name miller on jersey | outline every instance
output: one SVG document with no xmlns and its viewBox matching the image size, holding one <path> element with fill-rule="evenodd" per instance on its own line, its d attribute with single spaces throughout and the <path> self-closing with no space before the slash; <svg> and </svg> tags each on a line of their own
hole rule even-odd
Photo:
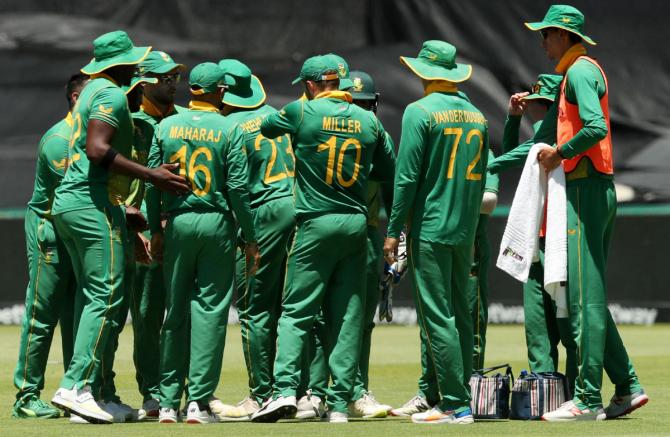
<svg viewBox="0 0 670 437">
<path fill-rule="evenodd" d="M 181 126 L 170 126 L 169 139 L 178 139 L 191 140 L 204 141 L 216 143 L 220 141 L 222 133 L 220 129 L 216 131 L 216 136 L 214 130 L 205 128 L 197 128 Z"/>
<path fill-rule="evenodd" d="M 359 120 L 339 118 L 335 117 L 323 117 L 322 127 L 324 131 L 325 130 L 338 132 L 353 133 L 361 133 L 361 123 Z"/>
</svg>

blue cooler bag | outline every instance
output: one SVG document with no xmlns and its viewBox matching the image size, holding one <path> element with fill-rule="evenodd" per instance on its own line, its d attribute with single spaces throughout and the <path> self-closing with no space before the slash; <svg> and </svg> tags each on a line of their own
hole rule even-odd
<svg viewBox="0 0 670 437">
<path fill-rule="evenodd" d="M 556 372 L 527 373 L 523 370 L 521 374 L 514 384 L 512 390 L 510 416 L 511 419 L 522 420 L 539 420 L 544 413 L 558 409 L 567 399 L 568 390 L 566 377 L 563 374 Z"/>
</svg>

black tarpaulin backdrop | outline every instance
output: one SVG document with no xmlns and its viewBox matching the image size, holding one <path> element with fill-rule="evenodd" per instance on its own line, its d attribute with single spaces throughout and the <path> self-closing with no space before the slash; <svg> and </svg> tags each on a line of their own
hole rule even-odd
<svg viewBox="0 0 670 437">
<path fill-rule="evenodd" d="M 58 0 L 0 1 L 0 91 L 4 103 L 0 108 L 0 208 L 25 206 L 32 192 L 36 147 L 41 135 L 67 112 L 63 90 L 65 80 L 92 57 L 92 40 L 102 33 L 117 29 L 127 30 L 137 45 L 152 45 L 190 66 L 206 60 L 236 57 L 247 63 L 264 82 L 270 104 L 279 107 L 301 94 L 300 86 L 290 86 L 306 56 L 333 51 L 345 56 L 352 69 L 366 70 L 375 78 L 382 95 L 379 116 L 397 143 L 404 106 L 422 96 L 421 82 L 398 63 L 398 55 L 415 56 L 425 39 L 444 39 L 458 46 L 460 61 L 474 64 L 473 77 L 461 87 L 490 121 L 492 145 L 498 153 L 509 94 L 527 89 L 538 73 L 553 71 L 553 64 L 546 59 L 537 34 L 526 29 L 522 22 L 541 20 L 550 2 L 531 0 L 498 1 L 376 0 L 342 0 L 335 2 L 300 0 L 269 1 L 161 0 Z M 583 1 L 570 2 L 586 14 L 586 32 L 599 43 L 589 52 L 600 60 L 608 74 L 617 181 L 634 187 L 637 201 L 670 201 L 670 78 L 670 51 L 665 47 L 670 35 L 667 24 L 670 3 L 648 0 L 629 1 L 612 0 L 605 2 Z M 654 243 L 645 236 L 627 250 L 616 250 L 612 265 L 629 258 L 648 259 Z M 519 301 L 518 286 L 495 273 L 493 293 L 509 301 Z M 644 274 L 647 280 L 641 284 L 648 301 L 653 301 L 662 282 L 659 268 L 628 275 Z M 501 203 L 510 203 L 519 173 L 511 172 L 501 177 Z M 7 284 L 0 301 L 7 301 L 8 292 L 21 300 L 25 285 L 25 274 L 11 271 L 16 283 Z M 611 275 L 611 299 L 628 302 L 629 283 Z M 188 95 L 185 83 L 181 83 L 178 101 L 184 105 Z M 631 224 L 625 228 L 640 235 L 648 228 Z M 491 227 L 494 240 L 498 238 L 499 226 Z M 524 125 L 523 136 L 530 135 L 529 123 Z M 22 252 L 18 258 L 20 270 L 25 263 Z M 20 250 L 16 246 L 5 254 L 10 256 Z M 23 226 L 14 224 L 12 234 Z M 664 253 L 655 259 L 668 260 Z"/>
</svg>

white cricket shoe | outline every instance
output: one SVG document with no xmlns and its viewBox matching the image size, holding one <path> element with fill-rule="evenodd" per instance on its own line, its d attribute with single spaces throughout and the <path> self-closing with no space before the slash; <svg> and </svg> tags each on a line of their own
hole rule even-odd
<svg viewBox="0 0 670 437">
<path fill-rule="evenodd" d="M 221 422 L 232 422 L 251 421 L 251 415 L 260 409 L 260 406 L 257 401 L 249 396 L 244 399 L 234 406 L 222 403 L 221 401 L 215 398 L 211 398 L 209 402 L 210 408 L 214 414 L 216 414 Z"/>
<path fill-rule="evenodd" d="M 201 410 L 200 407 L 196 401 L 191 401 L 188 405 L 186 419 L 186 423 L 191 424 L 198 424 L 215 423 L 219 421 L 217 416 L 213 414 L 209 408 Z"/>
<path fill-rule="evenodd" d="M 301 420 L 320 418 L 324 417 L 326 409 L 325 404 L 319 396 L 313 395 L 311 390 L 308 390 L 305 396 L 302 396 L 297 403 L 297 411 L 295 417 Z"/>
<path fill-rule="evenodd" d="M 134 409 L 128 405 L 121 402 L 100 402 L 99 404 L 103 410 L 112 415 L 114 423 L 123 423 L 136 421 L 138 417 L 138 411 Z"/>
<path fill-rule="evenodd" d="M 580 409 L 573 400 L 563 403 L 558 409 L 546 413 L 542 416 L 542 420 L 553 422 L 577 421 L 596 420 L 604 420 L 606 417 L 604 409 L 601 407 L 594 410 L 586 409 Z"/>
<path fill-rule="evenodd" d="M 138 420 L 143 421 L 141 420 L 146 420 L 150 418 L 157 418 L 159 415 L 160 406 L 159 405 L 159 401 L 156 399 L 150 399 L 143 402 L 142 407 L 137 411 Z"/>
<path fill-rule="evenodd" d="M 388 405 L 384 405 L 379 403 L 371 392 L 365 392 L 362 397 L 348 405 L 349 414 L 353 417 L 372 418 L 386 418 L 392 407 Z"/>
<path fill-rule="evenodd" d="M 91 423 L 87 421 L 81 417 L 75 414 L 71 414 L 69 420 L 70 423 L 75 424 L 89 424 Z"/>
<path fill-rule="evenodd" d="M 176 409 L 163 407 L 159 409 L 159 423 L 178 423 L 178 413 Z"/>
<path fill-rule="evenodd" d="M 474 420 L 471 409 L 467 408 L 460 412 L 457 412 L 453 410 L 443 411 L 438 407 L 434 407 L 426 412 L 416 413 L 411 416 L 412 423 L 425 424 L 472 424 Z"/>
<path fill-rule="evenodd" d="M 630 395 L 618 396 L 615 395 L 611 398 L 610 403 L 605 409 L 606 419 L 612 419 L 626 415 L 647 404 L 650 398 L 645 393 L 643 389 Z"/>
<path fill-rule="evenodd" d="M 328 414 L 328 422 L 331 423 L 348 423 L 348 414 L 346 413 L 339 412 L 333 411 L 329 411 Z"/>
<path fill-rule="evenodd" d="M 414 414 L 424 412 L 429 410 L 432 408 L 424 397 L 417 395 L 411 399 L 402 406 L 398 408 L 390 410 L 390 414 L 393 416 L 408 417 Z"/>
<path fill-rule="evenodd" d="M 256 412 L 252 415 L 251 420 L 253 422 L 275 422 L 281 419 L 291 419 L 295 417 L 297 412 L 297 405 L 295 396 L 283 397 L 285 396 L 280 396 L 275 399 L 272 399 L 267 402 Z"/>
<path fill-rule="evenodd" d="M 108 424 L 113 423 L 113 416 L 103 410 L 100 405 L 95 400 L 91 392 L 90 386 L 86 385 L 81 389 L 74 388 L 70 390 L 63 388 L 59 388 L 53 398 L 52 403 L 58 407 L 84 418 L 87 422 L 98 424 Z"/>
</svg>

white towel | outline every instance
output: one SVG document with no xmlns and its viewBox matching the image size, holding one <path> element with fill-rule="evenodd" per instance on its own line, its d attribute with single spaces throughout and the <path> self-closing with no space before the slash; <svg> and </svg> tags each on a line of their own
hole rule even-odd
<svg viewBox="0 0 670 437">
<path fill-rule="evenodd" d="M 550 146 L 539 142 L 531 148 L 527 157 L 509 214 L 496 265 L 516 279 L 522 282 L 527 282 L 531 264 L 538 259 L 538 236 L 543 217 L 545 198 L 547 199 L 547 227 L 545 237 L 545 255 L 544 284 L 545 288 L 557 305 L 557 317 L 567 317 L 567 307 L 565 286 L 560 284 L 567 282 L 567 218 L 564 169 L 561 165 L 549 173 L 549 178 L 537 160 L 537 154 L 541 148 Z"/>
<path fill-rule="evenodd" d="M 567 214 L 565 182 L 565 174 L 562 165 L 550 172 L 548 180 L 547 197 L 547 219 L 545 241 L 544 288 L 556 303 L 558 318 L 563 318 L 568 316 L 565 284 L 567 280 Z"/>
<path fill-rule="evenodd" d="M 521 282 L 527 282 L 530 267 L 538 252 L 538 235 L 541 224 L 546 192 L 546 173 L 537 160 L 537 153 L 544 144 L 536 144 L 529 151 L 515 194 L 510 210 L 506 227 L 502 238 L 499 255 L 495 265 Z"/>
</svg>

